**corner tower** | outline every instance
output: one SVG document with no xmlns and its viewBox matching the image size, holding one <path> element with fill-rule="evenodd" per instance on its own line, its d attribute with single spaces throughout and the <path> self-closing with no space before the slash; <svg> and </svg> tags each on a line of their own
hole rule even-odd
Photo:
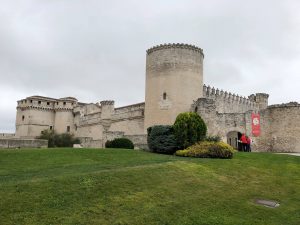
<svg viewBox="0 0 300 225">
<path fill-rule="evenodd" d="M 203 60 L 204 56 L 202 48 L 186 44 L 164 44 L 147 49 L 146 64 L 146 82 L 145 105 L 145 129 L 151 126 L 160 124 L 165 125 L 173 124 L 176 118 L 179 113 L 189 111 L 193 101 L 201 97 L 202 97 L 203 77 Z"/>
</svg>

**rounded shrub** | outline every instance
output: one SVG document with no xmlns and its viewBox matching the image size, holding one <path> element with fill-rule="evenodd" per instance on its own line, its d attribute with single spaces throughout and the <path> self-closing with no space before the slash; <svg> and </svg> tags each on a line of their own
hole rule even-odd
<svg viewBox="0 0 300 225">
<path fill-rule="evenodd" d="M 210 142 L 220 142 L 221 141 L 221 137 L 217 135 L 215 136 L 206 136 L 204 140 Z"/>
<path fill-rule="evenodd" d="M 80 144 L 80 140 L 77 138 L 75 138 L 73 134 L 69 133 L 65 133 L 57 134 L 56 132 L 48 130 L 43 130 L 45 131 L 42 131 L 40 136 L 37 138 L 40 139 L 48 140 L 48 146 L 49 148 L 58 147 L 72 147 L 74 143 L 75 144 Z"/>
<path fill-rule="evenodd" d="M 179 156 L 191 157 L 208 158 L 217 158 L 228 159 L 232 158 L 235 151 L 231 146 L 223 142 L 214 142 L 202 141 L 204 142 L 199 142 L 191 146 L 184 150 L 180 150 L 176 151 L 176 155 Z"/>
<path fill-rule="evenodd" d="M 174 134 L 176 138 L 177 142 L 180 147 L 181 148 L 185 148 L 190 146 L 197 142 L 202 140 L 206 137 L 207 127 L 205 123 L 201 117 L 196 113 L 192 112 L 187 112 L 185 113 L 180 113 L 177 117 L 174 124 Z"/>
<path fill-rule="evenodd" d="M 134 145 L 131 140 L 130 140 L 126 138 L 116 138 L 113 140 L 109 141 L 109 140 L 105 143 L 105 147 L 108 148 L 119 148 L 130 149 L 134 149 Z"/>
<path fill-rule="evenodd" d="M 147 130 L 147 139 L 148 145 L 150 150 L 157 153 L 168 154 L 174 154 L 175 152 L 178 148 L 176 139 L 174 135 L 174 130 L 172 126 L 166 125 L 158 125 L 150 127 Z"/>
</svg>

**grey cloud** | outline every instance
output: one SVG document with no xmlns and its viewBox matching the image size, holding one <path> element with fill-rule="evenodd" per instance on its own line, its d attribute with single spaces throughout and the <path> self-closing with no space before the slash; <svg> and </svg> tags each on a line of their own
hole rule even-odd
<svg viewBox="0 0 300 225">
<path fill-rule="evenodd" d="M 254 92 L 269 92 L 271 103 L 295 100 L 299 102 L 299 93 L 295 85 L 299 83 L 300 35 L 300 18 L 298 11 L 300 4 L 297 0 L 279 1 L 264 0 L 244 1 L 233 0 L 227 1 L 216 0 L 206 1 L 193 0 L 181 1 L 172 0 L 160 1 L 117 0 L 107 1 L 91 0 L 87 1 L 79 0 L 72 1 L 62 0 L 33 0 L 28 1 L 6 0 L 1 2 L 0 17 L 0 90 L 12 89 L 17 90 L 18 99 L 37 94 L 54 97 L 75 96 L 81 101 L 92 102 L 113 98 L 118 106 L 144 101 L 145 51 L 152 46 L 160 43 L 182 42 L 194 44 L 204 49 L 205 83 L 246 96 Z M 3 115 L 14 115 L 16 98 L 10 98 L 12 104 L 0 109 L 0 128 L 5 129 L 12 120 Z M 0 97 L 2 103 L 3 93 Z"/>
</svg>

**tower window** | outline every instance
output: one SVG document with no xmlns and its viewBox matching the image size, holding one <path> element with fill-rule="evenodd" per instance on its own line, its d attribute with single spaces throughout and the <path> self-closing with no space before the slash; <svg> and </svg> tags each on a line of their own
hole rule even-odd
<svg viewBox="0 0 300 225">
<path fill-rule="evenodd" d="M 67 132 L 70 132 L 70 126 L 67 126 Z"/>
<path fill-rule="evenodd" d="M 39 106 L 41 103 L 41 101 L 38 101 Z"/>
<path fill-rule="evenodd" d="M 195 108 L 194 112 L 197 113 L 198 109 L 198 107 L 195 107 Z"/>
<path fill-rule="evenodd" d="M 47 105 L 50 105 L 50 102 L 47 102 Z"/>
<path fill-rule="evenodd" d="M 23 114 L 22 119 L 23 122 L 25 118 L 25 117 Z"/>
<path fill-rule="evenodd" d="M 166 92 L 164 92 L 163 95 L 163 100 L 166 100 L 167 96 Z"/>
<path fill-rule="evenodd" d="M 30 100 L 30 103 L 34 102 L 32 101 L 34 100 Z"/>
<path fill-rule="evenodd" d="M 49 129 L 52 130 L 53 128 L 53 126 L 50 126 Z"/>
<path fill-rule="evenodd" d="M 63 105 L 66 105 L 66 102 L 63 102 Z"/>
</svg>

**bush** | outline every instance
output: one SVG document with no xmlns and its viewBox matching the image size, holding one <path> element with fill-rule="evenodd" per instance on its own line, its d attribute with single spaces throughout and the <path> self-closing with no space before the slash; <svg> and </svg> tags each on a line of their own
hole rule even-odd
<svg viewBox="0 0 300 225">
<path fill-rule="evenodd" d="M 174 127 L 174 132 L 177 142 L 177 143 L 180 147 L 181 148 L 185 148 L 195 144 L 195 143 L 204 139 L 206 135 L 207 129 L 206 125 L 200 116 L 196 113 L 191 112 L 188 112 L 184 113 L 180 113 L 177 117 L 173 127 Z"/>
<path fill-rule="evenodd" d="M 42 131 L 40 136 L 37 138 L 40 139 L 48 140 L 48 146 L 49 148 L 58 147 L 73 147 L 73 144 L 80 144 L 80 140 L 78 138 L 74 138 L 74 135 L 69 133 L 66 133 L 58 134 L 53 131 L 47 130 L 43 130 L 45 131 Z"/>
<path fill-rule="evenodd" d="M 134 149 L 134 145 L 131 140 L 130 140 L 126 138 L 116 138 L 113 140 L 109 141 L 109 140 L 105 143 L 105 147 L 108 148 L 119 148 L 130 149 Z"/>
<path fill-rule="evenodd" d="M 206 136 L 204 140 L 204 141 L 213 142 L 220 142 L 221 141 L 221 137 L 216 135 L 217 136 Z"/>
<path fill-rule="evenodd" d="M 195 144 L 184 150 L 182 150 L 176 151 L 176 155 L 179 156 L 191 157 L 208 158 L 217 158 L 228 159 L 232 158 L 235 151 L 231 146 L 223 142 L 214 142 L 202 141 L 204 142 L 199 142 Z"/>
<path fill-rule="evenodd" d="M 150 150 L 157 153 L 168 154 L 174 154 L 175 152 L 178 148 L 176 139 L 174 134 L 174 130 L 172 126 L 166 125 L 156 125 L 158 126 L 153 126 L 148 128 L 147 130 L 148 136 L 147 134 L 147 139 L 148 145 Z"/>
</svg>

